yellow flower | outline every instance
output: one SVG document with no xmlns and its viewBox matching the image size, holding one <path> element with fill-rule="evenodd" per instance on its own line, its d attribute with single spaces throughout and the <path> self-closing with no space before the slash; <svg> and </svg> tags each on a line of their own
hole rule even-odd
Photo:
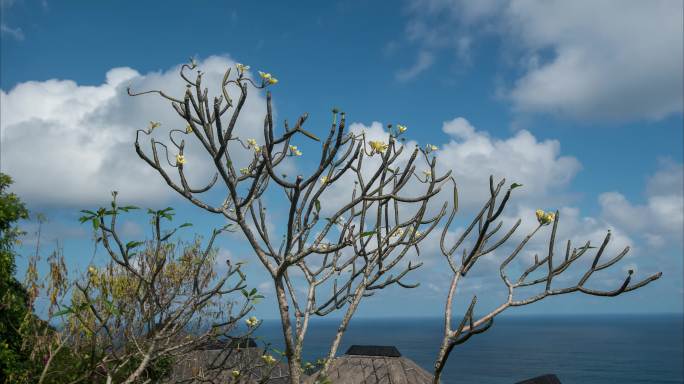
<svg viewBox="0 0 684 384">
<path fill-rule="evenodd" d="M 266 354 L 267 355 L 262 355 L 262 359 L 265 363 L 270 365 L 275 363 L 276 361 L 277 360 L 270 355 Z"/>
<path fill-rule="evenodd" d="M 269 84 L 274 84 L 278 83 L 278 79 L 274 78 L 275 77 L 270 77 L 268 80 Z"/>
<path fill-rule="evenodd" d="M 321 184 L 327 184 L 329 180 L 328 176 L 322 176 L 320 180 Z"/>
<path fill-rule="evenodd" d="M 554 221 L 555 219 L 555 213 L 551 212 L 546 212 L 538 208 L 535 212 L 538 222 L 542 225 L 547 225 Z"/>
<path fill-rule="evenodd" d="M 178 154 L 176 157 L 176 161 L 178 165 L 181 165 L 186 163 L 186 159 L 185 159 L 184 155 L 182 155 Z"/>
<path fill-rule="evenodd" d="M 257 146 L 254 147 L 254 152 L 258 154 L 261 150 L 261 147 Z"/>
<path fill-rule="evenodd" d="M 193 132 L 193 130 L 191 126 L 192 125 L 187 124 L 189 125 L 186 125 L 186 133 L 188 134 Z"/>
<path fill-rule="evenodd" d="M 381 141 L 369 141 L 369 143 L 371 147 L 374 152 L 383 153 L 388 148 L 388 144 Z"/>
<path fill-rule="evenodd" d="M 236 63 L 236 66 L 239 72 L 242 73 L 246 70 L 250 69 L 250 66 L 239 63 Z"/>
<path fill-rule="evenodd" d="M 258 320 L 255 316 L 253 316 L 249 318 L 245 320 L 245 321 L 248 326 L 249 327 L 253 327 L 257 325 L 259 321 Z"/>
<path fill-rule="evenodd" d="M 426 177 L 427 178 L 431 177 L 432 175 L 431 171 L 429 170 L 424 170 L 423 173 Z"/>
<path fill-rule="evenodd" d="M 249 173 L 249 169 L 247 168 L 241 168 L 240 171 L 241 174 L 245 175 Z"/>
<path fill-rule="evenodd" d="M 231 374 L 233 378 L 238 378 L 240 375 L 241 374 L 239 370 L 232 370 Z"/>
<path fill-rule="evenodd" d="M 161 123 L 156 121 L 150 121 L 149 123 L 149 127 L 150 131 L 155 130 L 153 129 L 157 128 L 161 126 Z"/>
<path fill-rule="evenodd" d="M 98 274 L 97 273 L 97 269 L 94 267 L 93 266 L 89 266 L 88 269 L 88 273 L 92 275 Z"/>
<path fill-rule="evenodd" d="M 266 73 L 261 71 L 257 72 L 259 73 L 260 77 L 264 80 L 268 82 L 271 82 L 271 79 L 274 79 L 277 83 L 277 80 L 273 78 L 271 74 L 270 73 Z"/>
<path fill-rule="evenodd" d="M 254 147 L 258 146 L 257 145 L 257 143 L 255 139 L 249 139 L 247 140 L 248 146 L 249 148 Z"/>
<path fill-rule="evenodd" d="M 407 129 L 407 127 L 405 125 L 397 124 L 397 128 L 399 133 L 404 133 Z"/>
<path fill-rule="evenodd" d="M 302 152 L 298 150 L 297 146 L 290 145 L 289 148 L 292 154 L 296 156 L 301 156 L 302 154 Z"/>
<path fill-rule="evenodd" d="M 438 149 L 438 147 L 434 145 L 430 144 L 427 144 L 426 146 L 427 152 L 437 151 Z"/>
</svg>

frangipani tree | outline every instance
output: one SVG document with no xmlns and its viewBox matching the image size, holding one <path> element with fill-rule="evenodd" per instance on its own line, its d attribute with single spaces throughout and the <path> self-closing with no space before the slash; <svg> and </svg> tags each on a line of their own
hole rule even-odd
<svg viewBox="0 0 684 384">
<path fill-rule="evenodd" d="M 331 126 L 323 140 L 303 128 L 308 114 L 301 115 L 292 127 L 285 121 L 281 129 L 275 129 L 270 91 L 266 95 L 267 111 L 264 120 L 262 138 L 247 138 L 236 136 L 236 125 L 250 88 L 262 89 L 277 83 L 277 78 L 261 71 L 257 80 L 250 78 L 247 66 L 240 64 L 227 70 L 219 87 L 219 95 L 209 100 L 209 90 L 202 85 L 202 72 L 198 71 L 192 80 L 186 72 L 197 69 L 195 61 L 181 66 L 180 75 L 187 87 L 183 96 L 175 97 L 162 90 L 128 94 L 135 96 L 153 92 L 168 100 L 182 120 L 179 128 L 170 130 L 164 143 L 151 137 L 147 151 L 143 149 L 141 138 L 151 135 L 159 124 L 153 122 L 148 129 L 138 129 L 135 143 L 136 151 L 143 160 L 158 172 L 168 185 L 193 204 L 209 212 L 223 216 L 240 230 L 273 281 L 282 324 L 285 349 L 293 383 L 300 383 L 303 343 L 311 316 L 324 316 L 337 310 L 345 311 L 331 346 L 321 376 L 325 375 L 327 364 L 335 355 L 347 326 L 363 297 L 394 284 L 408 288 L 418 286 L 406 281 L 408 273 L 420 266 L 406 259 L 436 226 L 446 212 L 447 204 L 432 212 L 427 206 L 449 180 L 449 173 L 439 176 L 435 172 L 436 159 L 430 153 L 432 149 L 408 148 L 398 139 L 407 129 L 404 125 L 389 126 L 390 135 L 386 141 L 370 140 L 362 133 L 346 133 L 345 113 L 333 109 Z M 185 157 L 186 139 L 201 143 L 207 161 L 215 168 L 215 175 L 203 186 L 190 185 L 185 170 L 190 160 Z M 296 140 L 309 140 L 320 143 L 320 151 L 311 170 L 289 180 L 282 170 L 286 160 L 304 156 Z M 268 226 L 271 221 L 263 196 L 272 189 L 284 194 L 286 223 L 280 233 L 274 235 Z M 324 206 L 324 195 L 335 183 L 351 182 L 354 186 L 339 207 Z M 212 202 L 202 195 L 216 187 L 225 192 L 220 199 Z M 299 297 L 292 277 L 302 275 L 305 295 Z M 246 151 L 251 153 L 250 160 L 242 165 L 235 161 Z"/>
</svg>

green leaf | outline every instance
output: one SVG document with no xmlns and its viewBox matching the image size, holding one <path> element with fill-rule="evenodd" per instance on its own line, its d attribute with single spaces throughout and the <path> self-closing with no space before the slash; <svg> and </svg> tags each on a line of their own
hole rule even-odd
<svg viewBox="0 0 684 384">
<path fill-rule="evenodd" d="M 99 218 L 95 217 L 93 218 L 92 219 L 92 225 L 94 230 L 98 230 L 100 226 Z"/>
<path fill-rule="evenodd" d="M 321 206 L 321 204 L 319 200 L 316 200 L 315 202 L 315 206 L 316 212 L 320 212 Z"/>
<path fill-rule="evenodd" d="M 510 189 L 512 190 L 519 187 L 521 187 L 524 185 L 517 183 L 513 183 L 512 185 L 511 183 Z"/>
<path fill-rule="evenodd" d="M 192 223 L 187 222 L 185 223 L 184 223 L 177 228 L 182 228 L 189 227 L 193 225 Z"/>
<path fill-rule="evenodd" d="M 72 308 L 67 306 L 67 307 L 53 314 L 53 316 L 60 316 L 73 312 Z"/>
<path fill-rule="evenodd" d="M 126 249 L 128 250 L 132 248 L 134 248 L 143 244 L 143 242 L 139 241 L 131 241 L 126 244 Z"/>
<path fill-rule="evenodd" d="M 247 298 L 249 298 L 249 293 L 246 289 L 242 289 L 241 292 L 243 295 L 244 296 Z"/>
<path fill-rule="evenodd" d="M 369 231 L 361 233 L 361 237 L 365 237 L 370 236 L 376 234 L 376 231 Z"/>
</svg>

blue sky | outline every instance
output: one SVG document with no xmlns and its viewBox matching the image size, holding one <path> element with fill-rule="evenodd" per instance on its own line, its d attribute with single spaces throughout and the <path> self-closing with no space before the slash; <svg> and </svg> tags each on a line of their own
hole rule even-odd
<svg viewBox="0 0 684 384">
<path fill-rule="evenodd" d="M 623 265 L 636 265 L 639 276 L 663 269 L 664 278 L 643 290 L 611 300 L 572 295 L 510 312 L 524 313 L 682 312 L 684 291 L 682 279 L 683 179 L 682 1 L 637 1 L 575 2 L 410 0 L 393 3 L 364 1 L 300 2 L 296 7 L 286 2 L 168 2 L 164 3 L 2 0 L 1 41 L 2 151 L 0 169 L 15 178 L 15 189 L 34 211 L 48 215 L 45 236 L 50 243 L 59 238 L 75 274 L 84 269 L 91 257 L 90 232 L 77 222 L 78 211 L 107 203 L 110 189 L 120 190 L 122 199 L 144 206 L 176 206 L 179 220 L 195 222 L 194 231 L 203 233 L 222 222 L 177 199 L 133 152 L 133 132 L 151 120 L 173 123 L 172 108 L 150 98 L 132 100 L 124 95 L 127 82 L 182 92 L 175 82 L 175 68 L 193 56 L 211 72 L 238 61 L 275 74 L 280 81 L 272 90 L 278 120 L 293 120 L 305 111 L 311 115 L 306 125 L 314 131 L 326 128 L 332 106 L 343 108 L 350 121 L 378 131 L 373 122 L 407 124 L 411 141 L 438 144 L 443 165 L 455 169 L 464 193 L 464 218 L 482 201 L 489 172 L 521 181 L 528 188 L 509 206 L 508 217 L 534 221 L 530 214 L 535 207 L 562 209 L 567 235 L 599 242 L 608 227 L 614 231 L 617 245 L 632 245 L 633 251 Z M 361 306 L 360 317 L 398 314 L 439 315 L 446 292 L 445 261 L 428 246 L 423 269 L 414 276 L 424 284 L 414 291 L 391 289 Z M 268 279 L 237 235 L 228 235 L 219 242 L 224 255 L 248 261 L 250 283 L 269 293 Z M 484 269 L 463 297 L 478 290 L 484 306 L 495 306 L 500 282 L 487 279 Z M 145 217 L 139 216 L 127 221 L 126 233 L 132 237 L 145 235 Z M 263 117 L 263 94 L 256 95 L 246 113 L 258 121 Z M 267 299 L 258 313 L 272 317 L 271 301 Z M 21 251 L 29 253 L 33 239 L 29 234 Z M 305 153 L 316 150 L 301 142 Z M 30 232 L 36 223 L 25 223 Z"/>
</svg>

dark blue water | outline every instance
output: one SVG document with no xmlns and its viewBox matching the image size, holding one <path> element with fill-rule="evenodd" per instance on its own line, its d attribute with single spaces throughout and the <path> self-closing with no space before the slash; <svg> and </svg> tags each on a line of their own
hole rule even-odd
<svg viewBox="0 0 684 384">
<path fill-rule="evenodd" d="M 684 323 L 681 315 L 660 315 L 656 316 L 588 316 L 498 317 L 493 327 L 484 334 L 474 336 L 466 343 L 454 349 L 444 371 L 443 382 L 447 384 L 456 383 L 509 384 L 546 373 L 555 373 L 564 384 L 607 384 L 684 383 L 683 365 L 684 361 Z M 441 339 L 442 324 L 440 319 L 395 319 L 357 319 L 353 320 L 340 348 L 340 355 L 352 344 L 395 345 L 402 354 L 431 372 Z M 338 324 L 335 320 L 314 320 L 305 339 L 305 358 L 311 361 L 324 356 Z M 266 320 L 256 334 L 272 342 L 276 348 L 282 348 L 280 322 Z"/>
</svg>

